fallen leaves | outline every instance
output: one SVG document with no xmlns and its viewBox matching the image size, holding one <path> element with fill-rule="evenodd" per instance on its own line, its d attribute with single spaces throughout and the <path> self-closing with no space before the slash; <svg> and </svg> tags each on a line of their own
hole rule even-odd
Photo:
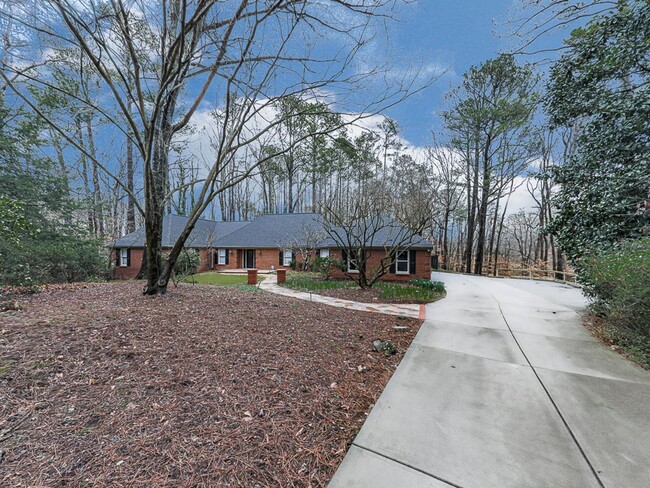
<svg viewBox="0 0 650 488">
<path fill-rule="evenodd" d="M 344 456 L 348 446 L 417 331 L 420 321 L 407 320 L 409 331 L 393 331 L 394 317 L 344 310 L 278 296 L 219 287 L 182 285 L 165 297 L 141 297 L 139 282 L 46 287 L 41 293 L 18 297 L 20 310 L 2 312 L 1 364 L 12 364 L 0 377 L 0 433 L 3 432 L 1 486 L 59 485 L 126 486 L 325 486 Z M 401 352 L 393 357 L 371 352 L 373 337 L 389 338 Z"/>
</svg>

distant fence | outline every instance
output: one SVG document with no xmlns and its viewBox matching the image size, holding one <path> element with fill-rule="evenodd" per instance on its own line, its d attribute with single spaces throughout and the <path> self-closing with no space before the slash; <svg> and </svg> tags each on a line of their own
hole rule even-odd
<svg viewBox="0 0 650 488">
<path fill-rule="evenodd" d="M 513 268 L 509 269 L 497 269 L 495 276 L 500 277 L 520 278 L 529 279 L 537 279 L 542 280 L 557 281 L 569 284 L 576 284 L 575 273 L 555 270 L 548 270 L 532 269 L 528 268 L 524 269 L 516 269 Z"/>
</svg>

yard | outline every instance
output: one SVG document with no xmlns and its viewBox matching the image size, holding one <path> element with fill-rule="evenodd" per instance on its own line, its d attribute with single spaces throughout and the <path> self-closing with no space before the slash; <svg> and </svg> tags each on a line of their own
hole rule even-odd
<svg viewBox="0 0 650 488">
<path fill-rule="evenodd" d="M 228 286 L 247 285 L 247 275 L 226 273 L 222 273 L 211 271 L 187 276 L 184 281 L 188 283 L 205 284 L 223 286 Z M 264 280 L 263 276 L 258 275 L 258 282 Z"/>
<path fill-rule="evenodd" d="M 352 280 L 340 280 L 324 279 L 316 273 L 298 272 L 291 272 L 283 286 L 293 289 L 310 292 L 342 299 L 347 299 L 367 303 L 428 303 L 436 301 L 445 296 L 444 285 L 435 283 L 429 288 L 408 283 L 379 281 L 371 289 L 362 289 Z"/>
<path fill-rule="evenodd" d="M 377 314 L 354 312 L 243 289 L 183 284 L 164 297 L 141 297 L 139 282 L 119 282 L 95 284 L 53 286 L 37 294 L 14 297 L 12 310 L 0 313 L 0 486 L 325 486 L 422 322 Z M 396 356 L 384 356 L 371 350 L 375 338 L 389 339 L 400 349 Z M 392 329 L 396 325 L 408 325 L 407 331 Z"/>
</svg>

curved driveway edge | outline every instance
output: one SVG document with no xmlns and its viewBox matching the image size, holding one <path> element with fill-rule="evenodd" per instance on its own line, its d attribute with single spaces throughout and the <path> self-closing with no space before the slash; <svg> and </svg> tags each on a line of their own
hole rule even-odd
<svg viewBox="0 0 650 488">
<path fill-rule="evenodd" d="M 259 283 L 259 288 L 272 293 L 304 300 L 311 301 L 339 308 L 344 308 L 357 311 L 364 311 L 419 319 L 423 320 L 426 315 L 426 309 L 424 305 L 412 304 L 396 304 L 364 303 L 325 296 L 308 292 L 303 292 L 280 286 L 277 283 L 277 276 L 273 274 L 265 275 L 265 279 Z"/>
<path fill-rule="evenodd" d="M 427 306 L 427 319 L 361 430 L 329 486 L 333 488 L 374 487 L 499 487 L 591 487 L 634 488 L 648 485 L 650 478 L 650 375 L 594 339 L 581 325 L 580 314 L 587 304 L 577 288 L 545 282 L 497 279 L 437 273 L 434 279 L 446 282 L 447 298 Z"/>
</svg>

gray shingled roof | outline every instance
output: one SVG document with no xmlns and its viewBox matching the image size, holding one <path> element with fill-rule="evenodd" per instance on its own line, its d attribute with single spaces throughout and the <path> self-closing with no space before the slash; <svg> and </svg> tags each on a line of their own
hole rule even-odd
<svg viewBox="0 0 650 488">
<path fill-rule="evenodd" d="M 313 229 L 325 236 L 318 247 L 339 247 L 323 230 L 322 217 L 313 213 L 294 213 L 292 214 L 270 214 L 264 215 L 251 222 L 218 222 L 202 219 L 198 221 L 187 242 L 186 247 L 197 248 L 213 247 L 218 248 L 280 248 L 295 243 L 296 238 L 305 235 L 306 229 Z M 162 248 L 171 247 L 187 222 L 187 217 L 168 215 L 163 219 L 163 231 Z M 393 225 L 382 229 L 373 237 L 373 242 L 366 244 L 370 247 L 382 247 L 392 243 L 400 227 L 396 222 Z M 134 247 L 144 247 L 145 233 L 144 227 L 117 240 L 113 246 L 117 248 Z M 432 244 L 419 236 L 414 236 L 408 245 L 409 248 L 432 249 Z"/>
<path fill-rule="evenodd" d="M 216 240 L 250 223 L 248 222 L 220 222 L 202 219 L 199 219 L 196 224 L 186 243 L 186 247 L 193 248 L 200 248 L 211 247 Z M 162 248 L 172 247 L 183 229 L 187 223 L 188 217 L 172 215 L 166 215 L 163 219 L 163 227 Z M 112 246 L 116 248 L 135 248 L 144 247 L 145 239 L 145 229 L 142 227 L 135 231 L 117 240 Z"/>
<path fill-rule="evenodd" d="M 307 229 L 312 229 L 324 236 L 318 247 L 338 247 L 335 241 L 329 237 L 323 229 L 322 219 L 320 215 L 312 213 L 294 213 L 292 214 L 268 214 L 262 216 L 243 227 L 215 241 L 214 247 L 223 248 L 243 248 L 248 247 L 277 248 L 293 243 L 295 238 L 305 234 Z M 374 237 L 372 243 L 368 243 L 368 247 L 381 247 L 392 244 L 398 231 L 399 224 L 395 223 L 392 227 L 386 227 L 380 230 Z M 415 248 L 432 249 L 432 244 L 419 236 L 413 236 L 408 247 Z"/>
<path fill-rule="evenodd" d="M 277 248 L 288 244 L 293 238 L 304 234 L 304 228 L 322 229 L 322 226 L 318 220 L 319 216 L 315 214 L 291 213 L 293 214 L 269 214 L 261 216 L 247 225 L 228 235 L 220 238 L 215 243 L 215 247 L 226 248 L 242 248 L 246 247 Z"/>
</svg>

